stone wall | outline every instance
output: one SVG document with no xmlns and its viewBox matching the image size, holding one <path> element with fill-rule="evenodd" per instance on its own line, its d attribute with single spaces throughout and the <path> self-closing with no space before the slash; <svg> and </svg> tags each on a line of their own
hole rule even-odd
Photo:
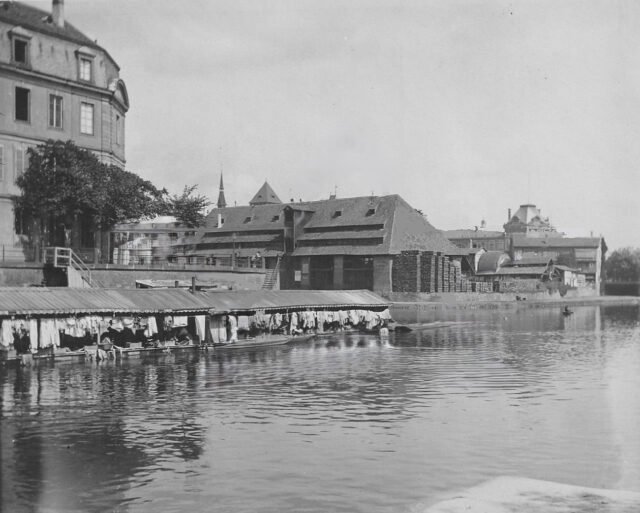
<svg viewBox="0 0 640 513">
<path fill-rule="evenodd" d="M 206 269 L 187 269 L 181 270 L 130 268 L 123 267 L 119 268 L 96 268 L 91 271 L 92 278 L 106 288 L 134 288 L 136 280 L 177 280 L 190 281 L 194 275 L 198 282 L 216 283 L 221 286 L 226 286 L 238 290 L 259 290 L 264 282 L 265 274 L 262 270 L 237 272 L 225 271 L 214 271 Z M 43 266 L 25 264 L 5 265 L 0 266 L 0 287 L 40 285 L 45 277 Z M 61 287 L 64 283 L 54 283 L 50 274 L 47 278 L 48 285 Z"/>
</svg>

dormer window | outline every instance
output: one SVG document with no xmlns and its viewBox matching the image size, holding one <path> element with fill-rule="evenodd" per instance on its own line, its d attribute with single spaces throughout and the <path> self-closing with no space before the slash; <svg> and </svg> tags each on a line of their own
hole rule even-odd
<svg viewBox="0 0 640 513">
<path fill-rule="evenodd" d="M 333 215 L 334 218 L 337 218 L 342 216 L 343 211 L 341 210 L 336 210 Z"/>
<path fill-rule="evenodd" d="M 79 61 L 79 79 L 83 81 L 90 82 L 92 81 L 92 60 L 87 58 L 82 57 Z"/>
<path fill-rule="evenodd" d="M 247 216 L 244 220 L 245 225 L 246 223 L 250 223 L 252 220 L 252 216 Z"/>
<path fill-rule="evenodd" d="M 94 83 L 94 77 L 93 62 L 96 55 L 94 51 L 86 46 L 76 50 L 78 73 L 78 81 Z"/>
<path fill-rule="evenodd" d="M 280 216 L 279 214 L 272 216 L 271 222 L 276 222 L 280 220 Z"/>
<path fill-rule="evenodd" d="M 29 41 L 25 39 L 14 37 L 12 46 L 13 52 L 13 62 L 17 64 L 28 65 L 29 63 Z"/>
<path fill-rule="evenodd" d="M 375 208 L 369 208 L 364 216 L 369 217 L 375 214 L 376 210 Z"/>
</svg>

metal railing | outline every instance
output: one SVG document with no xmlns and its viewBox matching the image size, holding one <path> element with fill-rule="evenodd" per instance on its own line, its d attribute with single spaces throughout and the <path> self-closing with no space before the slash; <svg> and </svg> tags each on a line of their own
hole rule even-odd
<svg viewBox="0 0 640 513">
<path fill-rule="evenodd" d="M 99 284 L 92 279 L 91 270 L 71 248 L 57 247 L 48 247 L 43 249 L 43 262 L 57 268 L 62 268 L 71 267 L 80 273 L 84 280 L 91 286 L 99 286 Z"/>
</svg>

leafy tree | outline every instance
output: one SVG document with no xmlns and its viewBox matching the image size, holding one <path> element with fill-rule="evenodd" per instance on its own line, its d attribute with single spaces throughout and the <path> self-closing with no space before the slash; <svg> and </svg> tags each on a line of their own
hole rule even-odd
<svg viewBox="0 0 640 513">
<path fill-rule="evenodd" d="M 30 221 L 32 237 L 45 244 L 62 244 L 62 238 L 68 243 L 67 237 L 61 237 L 62 233 L 67 234 L 73 226 L 77 229 L 79 219 L 90 225 L 96 230 L 107 231 L 117 223 L 157 214 L 162 205 L 161 200 L 166 191 L 157 189 L 154 185 L 135 174 L 101 162 L 92 152 L 77 147 L 72 141 L 58 141 L 50 140 L 38 147 L 29 149 L 29 165 L 26 171 L 16 179 L 16 183 L 20 190 L 20 195 L 13 198 L 15 209 L 22 218 Z"/>
<path fill-rule="evenodd" d="M 195 195 L 194 193 L 198 186 L 194 185 L 184 187 L 182 194 L 178 195 L 173 195 L 165 200 L 165 213 L 176 217 L 177 221 L 190 228 L 195 228 L 204 224 L 205 216 L 203 212 L 206 207 L 211 204 L 207 197 L 202 195 Z"/>
<path fill-rule="evenodd" d="M 640 249 L 627 247 L 614 251 L 605 262 L 605 272 L 608 279 L 614 281 L 636 282 L 640 281 Z"/>
</svg>

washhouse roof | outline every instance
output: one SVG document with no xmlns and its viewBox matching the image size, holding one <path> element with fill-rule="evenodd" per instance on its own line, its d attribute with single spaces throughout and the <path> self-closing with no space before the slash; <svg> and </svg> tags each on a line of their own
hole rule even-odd
<svg viewBox="0 0 640 513">
<path fill-rule="evenodd" d="M 175 288 L 171 289 L 108 289 L 88 288 L 84 289 L 66 288 L 22 287 L 24 288 L 0 288 L 0 316 L 23 315 L 80 315 L 116 313 L 120 314 L 153 313 L 206 313 L 211 307 L 200 295 L 194 295 L 185 290 Z"/>
<path fill-rule="evenodd" d="M 378 309 L 388 307 L 388 302 L 376 294 L 368 290 L 320 290 L 282 290 L 272 291 L 260 290 L 258 291 L 224 291 L 220 292 L 210 291 L 202 294 L 203 300 L 208 303 L 215 313 L 236 312 L 253 312 L 257 310 L 274 311 L 301 309 L 361 309 L 374 308 Z"/>
</svg>

